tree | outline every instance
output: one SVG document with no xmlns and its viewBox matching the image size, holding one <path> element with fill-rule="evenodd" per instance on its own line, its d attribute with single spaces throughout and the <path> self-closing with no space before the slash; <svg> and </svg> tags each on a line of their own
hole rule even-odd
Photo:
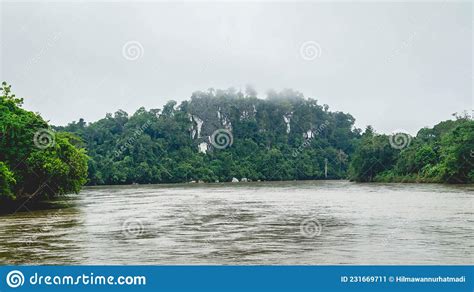
<svg viewBox="0 0 474 292">
<path fill-rule="evenodd" d="M 360 135 L 360 130 L 352 128 L 355 120 L 351 115 L 340 112 L 333 113 L 319 105 L 316 100 L 310 98 L 306 99 L 301 93 L 291 90 L 269 92 L 268 99 L 256 99 L 256 92 L 249 87 L 244 96 L 232 89 L 200 91 L 193 93 L 190 100 L 178 104 L 174 101 L 168 102 L 163 108 L 146 110 L 142 107 L 131 116 L 121 111 L 93 123 L 73 122 L 65 127 L 56 127 L 57 130 L 72 132 L 84 140 L 90 156 L 89 165 L 89 184 L 163 183 L 202 180 L 207 182 L 220 181 L 230 181 L 233 177 L 260 180 L 315 179 L 324 177 L 324 158 L 329 159 L 329 178 L 345 178 L 347 174 L 347 162 L 354 151 L 355 143 Z M 214 147 L 210 142 L 213 133 L 220 129 L 226 129 L 231 133 L 232 145 L 223 149 Z M 198 144 L 206 143 L 206 153 L 199 153 Z M 299 153 L 296 157 L 292 156 L 295 151 Z M 341 161 L 341 150 L 344 155 Z M 312 133 L 312 137 L 308 137 L 308 133 Z"/>
<path fill-rule="evenodd" d="M 432 128 L 422 128 L 413 140 L 402 149 L 390 149 L 387 144 L 389 140 L 388 136 L 375 134 L 372 128 L 368 128 L 359 142 L 351 162 L 351 178 L 358 181 L 411 182 L 468 183 L 474 182 L 474 123 L 469 116 L 457 116 L 457 120 L 451 120 L 440 122 Z"/>
<path fill-rule="evenodd" d="M 2 84 L 0 100 L 0 211 L 7 211 L 27 200 L 32 203 L 71 192 L 78 192 L 87 179 L 87 157 L 84 150 L 76 147 L 72 143 L 80 144 L 78 138 L 69 133 L 61 133 L 52 131 L 49 126 L 39 115 L 21 108 L 24 99 L 17 98 L 11 92 L 11 86 L 3 82 Z"/>
<path fill-rule="evenodd" d="M 397 150 L 392 148 L 389 142 L 389 137 L 385 135 L 378 135 L 373 133 L 372 128 L 367 128 L 367 129 L 357 147 L 352 159 L 350 167 L 350 175 L 353 180 L 363 182 L 371 182 L 381 173 L 393 167 L 397 158 Z"/>
</svg>

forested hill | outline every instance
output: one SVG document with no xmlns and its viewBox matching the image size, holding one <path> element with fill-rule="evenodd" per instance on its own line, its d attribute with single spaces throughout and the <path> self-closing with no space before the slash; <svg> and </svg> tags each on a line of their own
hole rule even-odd
<svg viewBox="0 0 474 292">
<path fill-rule="evenodd" d="M 86 180 L 90 185 L 111 184 L 195 182 L 226 182 L 234 180 L 267 180 L 350 179 L 361 182 L 419 182 L 474 183 L 474 120 L 467 113 L 439 123 L 432 128 L 422 128 L 415 137 L 403 133 L 378 134 L 369 126 L 362 132 L 354 126 L 354 119 L 350 114 L 330 111 L 328 105 L 319 105 L 316 100 L 304 97 L 296 91 L 270 92 L 266 99 L 258 99 L 254 90 L 247 90 L 245 94 L 231 90 L 212 90 L 194 93 L 190 99 L 178 104 L 171 100 L 161 109 L 140 109 L 130 116 L 124 111 L 108 114 L 103 119 L 87 124 L 83 119 L 63 127 L 51 127 L 40 115 L 22 108 L 23 99 L 15 97 L 10 86 L 3 82 L 0 88 L 0 212 L 14 210 L 23 202 L 35 202 L 72 192 L 79 192 Z"/>
<path fill-rule="evenodd" d="M 172 100 L 161 109 L 140 109 L 132 115 L 120 110 L 96 122 L 86 124 L 82 119 L 63 127 L 56 127 L 56 130 L 75 133 L 83 139 L 89 156 L 89 183 L 93 185 L 102 184 L 158 183 L 200 181 L 208 182 L 230 181 L 234 178 L 253 180 L 295 180 L 330 178 L 346 178 L 349 162 L 362 131 L 354 128 L 354 119 L 350 114 L 329 111 L 328 105 L 319 105 L 316 100 L 304 98 L 302 94 L 291 90 L 268 93 L 267 99 L 257 99 L 255 91 L 248 89 L 245 94 L 231 90 L 209 90 L 205 92 L 195 92 L 189 100 L 178 104 Z"/>
</svg>

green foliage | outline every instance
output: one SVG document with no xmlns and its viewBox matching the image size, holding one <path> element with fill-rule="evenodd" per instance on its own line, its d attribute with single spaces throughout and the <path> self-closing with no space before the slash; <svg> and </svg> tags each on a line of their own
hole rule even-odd
<svg viewBox="0 0 474 292">
<path fill-rule="evenodd" d="M 290 90 L 268 93 L 267 99 L 257 99 L 255 90 L 248 88 L 245 95 L 232 89 L 195 92 L 189 101 L 178 102 L 170 101 L 161 109 L 139 109 L 131 116 L 120 110 L 96 122 L 87 124 L 83 119 L 63 127 L 54 127 L 55 133 L 40 116 L 21 108 L 23 101 L 11 94 L 11 87 L 3 83 L 0 99 L 0 201 L 3 205 L 28 199 L 33 195 L 35 201 L 77 191 L 87 182 L 92 185 L 115 184 L 231 181 L 233 177 L 254 180 L 294 180 L 351 178 L 360 182 L 382 181 L 470 183 L 474 181 L 474 125 L 469 116 L 457 116 L 456 120 L 442 122 L 432 128 L 421 129 L 408 146 L 401 149 L 390 144 L 390 136 L 377 134 L 370 125 L 361 135 L 361 130 L 354 128 L 354 119 L 350 114 L 329 111 L 328 105 L 319 105 L 315 99 L 305 99 L 301 93 Z M 228 129 L 232 134 L 232 143 L 222 149 L 212 144 L 210 140 L 217 129 Z M 89 158 L 84 149 L 88 149 Z"/>
<path fill-rule="evenodd" d="M 441 138 L 441 149 L 440 153 L 441 159 L 441 169 L 440 174 L 443 181 L 454 183 L 474 182 L 472 179 L 472 174 L 474 167 L 474 121 L 461 119 L 460 118 L 459 123 L 456 127 Z"/>
<path fill-rule="evenodd" d="M 350 172 L 352 179 L 362 182 L 368 182 L 373 181 L 376 176 L 382 173 L 385 169 L 393 167 L 396 161 L 397 152 L 390 144 L 388 135 L 380 135 L 374 134 L 372 128 L 368 127 L 362 137 L 353 156 L 350 166 Z"/>
<path fill-rule="evenodd" d="M 13 193 L 12 191 L 13 187 L 16 183 L 13 172 L 10 171 L 8 165 L 3 162 L 0 162 L 0 194 L 1 194 L 6 197 L 13 199 L 14 197 Z"/>
<path fill-rule="evenodd" d="M 468 115 L 458 116 L 456 120 L 450 120 L 439 123 L 431 129 L 427 128 L 421 129 L 408 146 L 400 150 L 394 148 L 390 149 L 389 137 L 385 135 L 369 134 L 364 134 L 355 153 L 351 162 L 351 178 L 356 181 L 403 182 L 474 183 L 474 122 Z"/>
<path fill-rule="evenodd" d="M 175 101 L 168 102 L 162 110 L 154 109 L 148 111 L 142 108 L 130 116 L 121 110 L 98 121 L 87 125 L 81 120 L 56 129 L 73 133 L 81 137 L 86 144 L 91 160 L 89 160 L 89 181 L 91 185 L 145 183 L 167 183 L 197 181 L 212 182 L 217 181 L 230 181 L 234 177 L 262 180 L 325 179 L 325 160 L 328 160 L 328 178 L 346 178 L 348 164 L 360 131 L 354 128 L 354 118 L 348 114 L 328 111 L 328 106 L 319 106 L 316 100 L 304 98 L 300 93 L 288 89 L 279 93 L 270 92 L 267 99 L 257 99 L 255 91 L 248 89 L 246 95 L 231 89 L 227 90 L 210 90 L 205 92 L 195 92 L 189 101 L 185 101 L 178 105 Z M 233 144 L 222 150 L 212 146 L 209 140 L 215 130 L 223 128 L 231 128 Z M 206 142 L 207 153 L 199 153 L 199 146 Z M 289 120 L 290 132 L 285 119 Z M 312 132 L 312 137 L 308 135 L 308 131 Z"/>
<path fill-rule="evenodd" d="M 11 94 L 11 87 L 4 82 L 1 89 L 0 104 L 0 211 L 4 210 L 15 202 L 20 203 L 25 200 L 36 201 L 72 192 L 78 192 L 86 181 L 87 167 L 87 157 L 84 149 L 78 149 L 70 143 L 80 144 L 78 138 L 68 133 L 56 133 L 50 130 L 48 125 L 39 115 L 21 108 L 23 100 L 17 98 Z"/>
<path fill-rule="evenodd" d="M 90 184 L 170 183 L 196 181 L 230 181 L 234 177 L 255 180 L 293 180 L 350 178 L 363 182 L 375 181 L 438 182 L 461 183 L 472 182 L 473 135 L 472 122 L 468 116 L 458 116 L 456 120 L 442 122 L 432 128 L 422 128 L 406 147 L 394 147 L 390 142 L 391 136 L 376 134 L 372 127 L 368 126 L 364 133 L 354 127 L 354 119 L 351 115 L 339 112 L 330 112 L 327 105 L 321 106 L 316 100 L 304 98 L 302 94 L 291 90 L 279 92 L 270 91 L 266 100 L 256 98 L 256 91 L 247 89 L 246 95 L 233 89 L 225 90 L 212 90 L 195 92 L 189 101 L 185 101 L 178 105 L 175 101 L 168 102 L 162 110 L 154 109 L 148 111 L 142 108 L 131 116 L 121 110 L 87 126 L 83 120 L 56 129 L 74 133 L 83 139 L 90 155 L 88 176 Z M 215 130 L 224 128 L 232 130 L 232 145 L 224 149 L 213 147 L 209 142 Z M 198 152 L 200 144 L 207 148 L 205 153 Z"/>
</svg>

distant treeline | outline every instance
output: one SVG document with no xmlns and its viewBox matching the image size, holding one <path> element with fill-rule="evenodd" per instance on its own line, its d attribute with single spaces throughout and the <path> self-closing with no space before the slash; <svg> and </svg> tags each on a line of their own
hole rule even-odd
<svg viewBox="0 0 474 292">
<path fill-rule="evenodd" d="M 189 101 L 178 104 L 173 101 L 168 102 L 162 110 L 154 109 L 148 111 L 141 107 L 133 116 L 121 111 L 88 125 L 82 120 L 56 129 L 73 133 L 82 138 L 91 158 L 89 165 L 89 184 L 165 183 L 197 181 L 211 182 L 245 178 L 249 180 L 269 180 L 350 179 L 361 182 L 432 182 L 463 183 L 474 182 L 474 121 L 466 114 L 438 124 L 433 129 L 423 128 L 414 138 L 405 133 L 395 133 L 391 135 L 376 134 L 370 125 L 364 132 L 354 127 L 355 120 L 350 114 L 329 111 L 328 105 L 319 105 L 316 100 L 304 98 L 302 94 L 291 90 L 279 92 L 269 92 L 266 99 L 257 99 L 255 90 L 249 89 L 244 93 L 233 90 L 212 90 L 194 93 Z"/>
<path fill-rule="evenodd" d="M 90 157 L 89 166 L 89 183 L 93 185 L 108 184 L 199 182 L 230 181 L 234 178 L 253 180 L 302 180 L 327 178 L 334 179 L 346 178 L 349 160 L 361 135 L 359 130 L 354 128 L 354 119 L 351 115 L 340 112 L 332 112 L 312 99 L 306 99 L 299 93 L 289 90 L 278 93 L 270 92 L 267 99 L 258 99 L 254 91 L 249 90 L 244 94 L 229 89 L 194 93 L 190 100 L 178 104 L 172 100 L 161 109 L 146 110 L 142 108 L 130 116 L 121 110 L 96 122 L 87 124 L 82 120 L 72 123 L 65 127 L 57 127 L 57 131 L 66 131 L 81 137 Z"/>
<path fill-rule="evenodd" d="M 51 127 L 37 114 L 22 109 L 22 100 L 13 96 L 9 85 L 3 83 L 0 101 L 0 204 L 34 198 L 42 199 L 70 192 L 77 192 L 86 181 L 89 185 L 146 183 L 209 182 L 239 180 L 268 180 L 351 179 L 357 181 L 470 183 L 474 182 L 474 121 L 466 114 L 440 123 L 432 128 L 422 128 L 414 138 L 401 132 L 390 135 L 378 134 L 369 126 L 363 131 L 354 127 L 355 120 L 350 114 L 329 111 L 329 107 L 292 90 L 269 92 L 266 99 L 258 99 L 255 91 L 249 87 L 244 93 L 233 90 L 209 90 L 205 92 L 195 92 L 190 99 L 179 103 L 170 100 L 162 109 L 139 109 L 131 116 L 121 110 L 98 121 L 87 124 L 82 118 L 63 127 Z"/>
</svg>

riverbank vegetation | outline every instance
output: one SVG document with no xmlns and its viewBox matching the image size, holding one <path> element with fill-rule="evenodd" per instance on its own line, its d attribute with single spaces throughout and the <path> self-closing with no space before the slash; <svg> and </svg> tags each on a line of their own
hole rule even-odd
<svg viewBox="0 0 474 292">
<path fill-rule="evenodd" d="M 439 123 L 432 128 L 422 128 L 414 138 L 400 132 L 391 136 L 380 134 L 375 134 L 370 126 L 364 133 L 359 141 L 350 166 L 350 177 L 356 181 L 367 182 L 373 181 L 380 182 L 424 182 L 447 183 L 474 183 L 474 122 L 468 114 L 461 115 L 456 115 L 456 120 L 450 120 Z"/>
<path fill-rule="evenodd" d="M 0 212 L 11 211 L 27 201 L 33 203 L 71 192 L 78 192 L 87 179 L 87 157 L 84 150 L 76 146 L 78 139 L 69 133 L 53 132 L 46 121 L 38 114 L 22 109 L 23 99 L 15 97 L 11 92 L 11 87 L 4 82 L 1 87 L 0 98 Z"/>
<path fill-rule="evenodd" d="M 10 86 L 4 83 L 1 90 L 0 103 L 0 203 L 3 209 L 10 204 L 16 205 L 27 200 L 41 200 L 72 192 L 78 192 L 84 183 L 89 185 L 146 183 L 210 182 L 240 180 L 268 180 L 350 179 L 360 182 L 413 182 L 474 183 L 474 121 L 466 114 L 419 131 L 415 137 L 403 133 L 377 134 L 370 125 L 364 132 L 354 126 L 355 119 L 348 113 L 330 111 L 328 107 L 295 91 L 269 92 L 266 99 L 259 99 L 251 87 L 244 93 L 230 90 L 212 90 L 195 92 L 190 99 L 179 103 L 170 100 L 162 109 L 138 109 L 132 116 L 121 110 L 95 122 L 87 123 L 82 119 L 64 126 L 51 127 L 38 114 L 22 109 L 23 100 L 12 95 Z"/>
</svg>

